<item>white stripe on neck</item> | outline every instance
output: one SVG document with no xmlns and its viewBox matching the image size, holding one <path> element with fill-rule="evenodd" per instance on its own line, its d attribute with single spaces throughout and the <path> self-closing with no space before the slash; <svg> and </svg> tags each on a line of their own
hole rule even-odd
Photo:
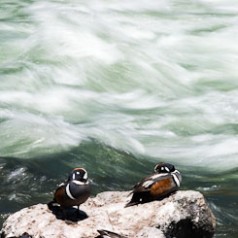
<svg viewBox="0 0 238 238">
<path fill-rule="evenodd" d="M 77 185 L 85 185 L 87 183 L 80 181 L 76 180 L 72 180 L 72 184 L 73 183 Z"/>
<path fill-rule="evenodd" d="M 175 171 L 171 173 L 173 177 L 174 181 L 178 188 L 179 186 L 180 188 L 180 181 L 178 177 L 177 173 L 179 173 L 176 169 Z"/>
<path fill-rule="evenodd" d="M 67 184 L 66 188 L 66 192 L 67 196 L 71 198 L 72 200 L 76 200 L 75 199 L 72 195 L 70 191 L 69 184 Z"/>
</svg>

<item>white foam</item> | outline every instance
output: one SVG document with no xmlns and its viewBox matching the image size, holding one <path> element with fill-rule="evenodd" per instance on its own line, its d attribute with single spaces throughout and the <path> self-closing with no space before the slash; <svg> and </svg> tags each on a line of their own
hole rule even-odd
<svg viewBox="0 0 238 238">
<path fill-rule="evenodd" d="M 72 1 L 48 1 L 34 2 L 18 9 L 27 16 L 24 22 L 4 21 L 0 23 L 1 29 L 0 49 L 2 53 L 0 57 L 1 66 L 0 115 L 2 119 L 0 134 L 1 142 L 0 146 L 1 156 L 16 156 L 28 158 L 32 156 L 68 150 L 79 145 L 82 140 L 93 138 L 115 148 L 128 152 L 153 157 L 155 161 L 162 157 L 178 164 L 201 166 L 213 170 L 227 170 L 238 166 L 237 152 L 236 126 L 238 118 L 237 64 L 238 42 L 237 18 L 235 12 L 238 6 L 235 0 L 204 1 L 200 0 L 188 4 L 184 1 L 119 1 L 88 1 L 80 2 Z"/>
</svg>

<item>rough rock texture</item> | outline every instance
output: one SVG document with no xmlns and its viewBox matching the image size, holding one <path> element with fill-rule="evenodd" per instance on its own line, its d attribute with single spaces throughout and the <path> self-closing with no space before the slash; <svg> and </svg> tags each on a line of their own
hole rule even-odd
<svg viewBox="0 0 238 238">
<path fill-rule="evenodd" d="M 25 232 L 36 238 L 89 238 L 100 237 L 97 230 L 105 229 L 119 234 L 124 237 L 137 238 L 141 237 L 146 238 L 168 238 L 172 237 L 181 238 L 209 238 L 213 236 L 215 227 L 215 218 L 211 211 L 208 207 L 202 194 L 195 191 L 179 191 L 165 199 L 135 206 L 124 208 L 125 204 L 130 200 L 129 192 L 104 192 L 97 195 L 96 197 L 88 199 L 81 207 L 81 212 L 78 213 L 72 210 L 66 215 L 68 220 L 62 220 L 63 215 L 60 209 L 57 207 L 51 211 L 46 204 L 39 204 L 23 209 L 8 217 L 3 226 L 2 231 L 2 237 L 19 237 Z"/>
</svg>

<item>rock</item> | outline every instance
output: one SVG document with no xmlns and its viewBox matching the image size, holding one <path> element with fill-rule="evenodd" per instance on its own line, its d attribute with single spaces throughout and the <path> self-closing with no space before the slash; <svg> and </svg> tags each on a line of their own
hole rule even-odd
<svg viewBox="0 0 238 238">
<path fill-rule="evenodd" d="M 179 238 L 209 238 L 213 236 L 215 228 L 215 218 L 208 206 L 203 196 L 200 192 L 192 191 L 179 191 L 160 201 L 155 201 L 126 208 L 124 208 L 125 204 L 130 200 L 129 192 L 105 192 L 98 194 L 95 198 L 90 198 L 80 207 L 81 211 L 77 213 L 74 208 L 67 212 L 67 220 L 59 219 L 64 217 L 59 207 L 51 207 L 52 212 L 46 204 L 40 204 L 25 208 L 9 216 L 3 225 L 2 232 L 2 238 L 19 237 L 25 232 L 35 238 L 87 238 L 102 237 L 97 230 L 108 230 L 119 235 L 111 237 L 150 238 L 170 238 L 174 237 Z"/>
</svg>

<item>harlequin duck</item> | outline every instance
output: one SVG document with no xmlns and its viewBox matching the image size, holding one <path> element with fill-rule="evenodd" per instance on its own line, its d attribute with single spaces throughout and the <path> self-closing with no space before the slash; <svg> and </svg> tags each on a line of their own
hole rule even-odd
<svg viewBox="0 0 238 238">
<path fill-rule="evenodd" d="M 177 190 L 180 186 L 180 184 L 182 179 L 181 175 L 179 171 L 175 169 L 174 165 L 167 163 L 162 162 L 155 165 L 154 170 L 155 173 L 151 175 L 146 177 L 134 186 L 132 193 L 133 195 L 130 202 L 128 203 L 127 203 L 125 207 L 127 207 L 148 202 L 155 200 L 160 200 L 166 197 Z"/>
<path fill-rule="evenodd" d="M 88 180 L 88 175 L 87 171 L 83 168 L 76 168 L 69 174 L 68 179 L 66 182 L 59 185 L 54 194 L 54 202 L 58 203 L 63 209 L 68 208 L 75 206 L 79 206 L 78 207 L 88 199 L 90 195 L 90 184 Z"/>
<path fill-rule="evenodd" d="M 106 230 L 97 230 L 100 235 L 94 238 L 126 238 L 128 237 L 124 236 L 117 234 L 117 233 Z"/>
</svg>

